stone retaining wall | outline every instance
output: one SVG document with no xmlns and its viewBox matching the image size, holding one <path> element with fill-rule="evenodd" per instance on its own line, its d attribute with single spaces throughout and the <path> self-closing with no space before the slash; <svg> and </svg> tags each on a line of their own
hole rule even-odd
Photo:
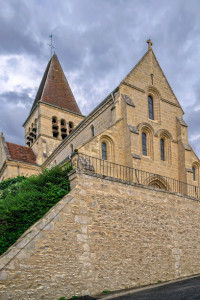
<svg viewBox="0 0 200 300">
<path fill-rule="evenodd" d="M 98 178 L 81 173 L 74 173 L 71 177 L 72 191 L 66 196 L 40 220 L 28 230 L 24 234 L 5 254 L 0 257 L 0 300 L 13 299 L 17 300 L 40 299 L 56 300 L 63 296 L 68 298 L 74 295 L 82 295 L 87 294 L 94 295 L 105 290 L 118 290 L 182 277 L 200 273 L 200 201 L 168 193 Z"/>
</svg>

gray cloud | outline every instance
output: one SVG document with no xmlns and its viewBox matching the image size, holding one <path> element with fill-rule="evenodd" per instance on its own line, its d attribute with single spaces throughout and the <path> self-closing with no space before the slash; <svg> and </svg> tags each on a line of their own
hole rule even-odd
<svg viewBox="0 0 200 300">
<path fill-rule="evenodd" d="M 0 95 L 0 131 L 3 131 L 5 135 L 7 140 L 16 143 L 20 144 L 24 143 L 24 130 L 22 127 L 22 125 L 27 117 L 31 107 L 32 101 L 28 94 L 33 91 L 30 89 L 25 89 L 20 92 L 5 92 L 1 94 Z"/>
<path fill-rule="evenodd" d="M 147 48 L 145 41 L 150 37 L 154 42 L 153 48 L 163 70 L 183 108 L 186 112 L 185 118 L 188 122 L 191 141 L 200 155 L 199 147 L 200 141 L 193 138 L 198 135 L 198 112 L 195 111 L 195 107 L 200 106 L 199 93 L 200 79 L 199 68 L 200 46 L 198 39 L 200 34 L 200 21 L 199 17 L 200 5 L 199 0 L 186 1 L 182 0 L 173 1 L 143 0 L 98 0 L 38 1 L 12 0 L 12 2 L 0 0 L 1 9 L 0 14 L 0 37 L 1 41 L 0 48 L 0 55 L 17 54 L 27 54 L 34 65 L 38 65 L 38 72 L 35 79 L 39 84 L 44 71 L 44 66 L 48 61 L 50 55 L 48 35 L 53 32 L 56 52 L 83 113 L 87 114 L 110 92 L 114 89 L 144 54 Z M 24 105 L 31 102 L 30 91 L 23 91 L 23 95 L 19 95 L 21 88 L 17 96 L 10 93 L 0 96 L 0 108 L 3 102 L 3 97 L 17 104 L 20 100 Z M 22 140 L 23 134 L 15 132 L 18 140 Z M 9 113 L 4 111 L 5 115 Z"/>
<path fill-rule="evenodd" d="M 28 107 L 28 106 L 30 107 L 32 103 L 33 99 L 28 95 L 33 92 L 31 88 L 29 89 L 23 89 L 23 90 L 19 92 L 15 92 L 11 91 L 5 92 L 1 94 L 0 95 L 1 106 L 3 106 L 9 104 L 23 104 Z"/>
</svg>

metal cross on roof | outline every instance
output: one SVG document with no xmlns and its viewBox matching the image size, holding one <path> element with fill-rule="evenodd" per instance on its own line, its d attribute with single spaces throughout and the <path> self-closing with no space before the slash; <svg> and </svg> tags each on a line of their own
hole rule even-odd
<svg viewBox="0 0 200 300">
<path fill-rule="evenodd" d="M 154 44 L 150 41 L 152 40 L 150 39 L 147 40 L 148 46 L 148 50 L 152 48 L 151 46 Z"/>
<path fill-rule="evenodd" d="M 52 58 L 53 47 L 55 50 L 55 47 L 53 45 L 53 35 L 52 34 L 48 37 L 51 39 L 51 43 L 47 45 L 49 45 L 51 49 L 51 56 Z"/>
</svg>

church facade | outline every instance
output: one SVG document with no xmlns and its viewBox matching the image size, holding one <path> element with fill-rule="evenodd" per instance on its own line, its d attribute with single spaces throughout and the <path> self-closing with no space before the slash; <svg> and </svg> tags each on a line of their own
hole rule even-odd
<svg viewBox="0 0 200 300">
<path fill-rule="evenodd" d="M 0 181 L 10 177 L 21 175 L 29 176 L 37 173 L 44 169 L 61 163 L 75 151 L 93 157 L 140 170 L 157 174 L 162 177 L 167 177 L 199 187 L 199 159 L 188 142 L 188 136 L 187 125 L 183 119 L 183 110 L 167 80 L 158 62 L 152 49 L 152 43 L 148 40 L 148 50 L 137 64 L 121 82 L 88 116 L 84 117 L 81 113 L 56 55 L 53 55 L 48 64 L 29 115 L 24 124 L 25 132 L 25 147 L 6 142 L 2 133 L 0 139 Z M 150 185 L 154 185 L 161 188 L 165 188 L 164 183 L 156 179 L 156 182 L 149 182 Z"/>
</svg>

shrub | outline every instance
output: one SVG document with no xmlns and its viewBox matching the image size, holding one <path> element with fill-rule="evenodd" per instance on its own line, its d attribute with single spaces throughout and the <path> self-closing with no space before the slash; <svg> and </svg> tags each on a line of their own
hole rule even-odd
<svg viewBox="0 0 200 300">
<path fill-rule="evenodd" d="M 32 176 L 28 178 L 20 177 L 9 179 L 1 183 L 0 184 L 0 255 L 6 251 L 26 230 L 38 220 L 65 195 L 69 192 L 70 189 L 68 177 L 68 173 L 72 167 L 68 164 L 64 166 L 56 166 L 51 169 L 47 169 L 37 176 Z"/>
</svg>

